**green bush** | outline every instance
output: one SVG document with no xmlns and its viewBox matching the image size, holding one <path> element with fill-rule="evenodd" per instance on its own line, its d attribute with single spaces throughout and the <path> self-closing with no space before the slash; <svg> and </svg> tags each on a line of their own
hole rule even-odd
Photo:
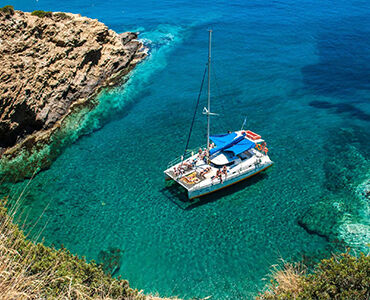
<svg viewBox="0 0 370 300">
<path fill-rule="evenodd" d="M 269 290 L 260 295 L 256 298 L 261 300 L 272 299 L 348 299 L 355 300 L 370 299 L 370 257 L 362 253 L 358 256 L 352 255 L 349 252 L 338 255 L 334 255 L 329 259 L 322 260 L 311 274 L 300 274 L 298 280 L 295 280 L 294 289 L 286 285 L 289 288 L 283 288 L 279 287 L 277 276 L 285 271 L 280 271 L 276 273 L 273 279 Z"/>
<path fill-rule="evenodd" d="M 48 11 L 48 12 L 40 10 L 36 10 L 32 12 L 31 15 L 36 16 L 42 18 L 47 17 L 51 17 L 53 16 L 52 12 Z"/>
<path fill-rule="evenodd" d="M 72 18 L 68 15 L 62 12 L 57 12 L 59 13 L 54 13 L 53 16 L 63 20 L 67 19 L 71 19 Z"/>
<path fill-rule="evenodd" d="M 0 11 L 8 15 L 14 15 L 14 7 L 10 5 L 7 5 L 5 6 L 1 8 L 0 7 Z"/>
<path fill-rule="evenodd" d="M 337 257 L 335 256 L 329 259 L 322 260 L 313 274 L 308 275 L 302 283 L 303 290 L 299 296 L 303 298 L 330 299 L 370 299 L 370 257 L 361 253 L 359 257 L 353 256 L 348 253 L 344 253 Z"/>
</svg>

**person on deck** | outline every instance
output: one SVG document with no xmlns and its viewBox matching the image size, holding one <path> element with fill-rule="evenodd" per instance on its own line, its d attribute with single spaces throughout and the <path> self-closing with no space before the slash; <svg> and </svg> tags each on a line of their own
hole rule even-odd
<svg viewBox="0 0 370 300">
<path fill-rule="evenodd" d="M 223 183 L 222 174 L 222 172 L 220 172 L 219 178 L 221 185 Z"/>
<path fill-rule="evenodd" d="M 225 175 L 225 179 L 227 175 L 227 167 L 225 164 L 222 169 L 222 173 Z"/>
<path fill-rule="evenodd" d="M 184 167 L 180 165 L 178 168 L 178 173 L 182 175 L 185 171 Z"/>
<path fill-rule="evenodd" d="M 192 164 L 186 161 L 185 161 L 181 164 L 187 169 L 191 169 L 192 168 Z"/>
<path fill-rule="evenodd" d="M 211 169 L 211 167 L 207 167 L 207 168 L 200 172 L 199 175 L 203 177 L 206 177 L 204 175 L 208 173 Z"/>
<path fill-rule="evenodd" d="M 203 160 L 203 159 L 205 155 L 204 151 L 200 148 L 199 147 L 198 154 L 199 160 Z"/>
<path fill-rule="evenodd" d="M 222 175 L 222 171 L 219 169 L 218 168 L 216 175 L 219 179 L 221 184 L 222 182 L 223 184 Z"/>
<path fill-rule="evenodd" d="M 173 169 L 173 171 L 175 176 L 178 176 L 179 174 L 179 172 L 176 168 L 175 166 Z"/>
</svg>

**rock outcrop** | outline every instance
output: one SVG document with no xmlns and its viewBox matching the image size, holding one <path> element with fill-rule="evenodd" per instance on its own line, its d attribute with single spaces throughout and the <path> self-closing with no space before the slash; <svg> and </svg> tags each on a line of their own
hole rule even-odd
<svg viewBox="0 0 370 300">
<path fill-rule="evenodd" d="M 297 223 L 310 234 L 315 234 L 324 238 L 330 242 L 339 242 L 357 250 L 366 251 L 367 247 L 366 245 L 370 239 L 369 212 L 370 214 L 368 192 L 370 185 L 370 181 L 367 177 L 370 164 L 368 158 L 370 154 L 370 149 L 368 145 L 369 137 L 369 133 L 359 127 L 355 128 L 335 128 L 324 146 L 327 154 L 323 167 L 325 176 L 322 187 L 323 195 L 318 201 L 310 205 L 306 211 L 302 211 L 302 215 L 297 219 Z"/>
<path fill-rule="evenodd" d="M 28 138 L 39 133 L 51 132 L 53 127 L 70 112 L 70 107 L 76 103 L 87 102 L 103 87 L 116 84 L 146 55 L 142 44 L 138 41 L 136 33 L 128 32 L 119 35 L 97 20 L 70 13 L 52 13 L 42 17 L 19 11 L 5 12 L 0 12 L 0 157 L 13 147 L 23 142 Z"/>
</svg>

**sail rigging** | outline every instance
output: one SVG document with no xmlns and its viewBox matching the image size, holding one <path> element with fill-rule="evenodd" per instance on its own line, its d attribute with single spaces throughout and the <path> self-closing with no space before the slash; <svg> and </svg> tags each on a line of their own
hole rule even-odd
<svg viewBox="0 0 370 300">
<path fill-rule="evenodd" d="M 210 119 L 212 115 L 218 115 L 211 112 L 211 50 L 212 30 L 209 30 L 209 40 L 208 61 L 204 71 L 200 88 L 185 148 L 184 155 L 170 162 L 164 172 L 167 180 L 173 180 L 187 190 L 189 199 L 193 199 L 216 191 L 248 178 L 265 170 L 270 167 L 273 163 L 267 154 L 268 150 L 265 141 L 257 134 L 249 130 L 243 130 L 246 121 L 245 117 L 241 130 L 233 132 L 229 131 L 225 134 L 210 136 Z M 196 115 L 198 109 L 205 80 L 206 73 L 208 73 L 207 105 L 203 109 L 203 114 L 207 116 L 207 147 L 202 149 L 203 145 L 196 153 L 188 150 Z M 217 88 L 217 79 L 215 82 Z"/>
<path fill-rule="evenodd" d="M 207 159 L 208 164 L 209 162 L 209 157 L 210 135 L 210 111 L 211 113 L 210 106 L 210 96 L 211 98 L 210 91 L 210 81 L 211 61 L 211 44 L 212 34 L 212 30 L 209 30 L 209 42 L 208 61 L 208 99 L 207 118 L 207 155 L 206 153 Z"/>
<path fill-rule="evenodd" d="M 197 100 L 196 105 L 193 116 L 189 132 L 185 148 L 183 158 L 186 156 L 186 152 L 187 152 L 190 140 L 193 127 L 196 115 L 196 114 L 199 104 L 202 91 L 205 78 L 206 72 L 207 72 L 207 68 L 205 68 L 203 75 L 201 84 Z"/>
<path fill-rule="evenodd" d="M 183 157 L 185 157 L 189 144 L 193 127 L 196 115 L 196 112 L 198 108 L 203 86 L 206 73 L 208 74 L 208 81 L 207 86 L 208 84 L 207 99 L 207 107 L 203 107 L 203 114 L 207 115 L 207 161 L 209 161 L 209 154 L 210 148 L 209 150 L 210 140 L 210 116 L 213 115 L 218 115 L 210 112 L 210 104 L 211 99 L 210 97 L 211 93 L 210 89 L 211 69 L 211 46 L 212 30 L 209 30 L 209 41 L 208 58 L 208 62 L 204 72 L 202 80 L 200 89 L 197 100 L 196 105 L 193 116 L 186 144 Z"/>
</svg>

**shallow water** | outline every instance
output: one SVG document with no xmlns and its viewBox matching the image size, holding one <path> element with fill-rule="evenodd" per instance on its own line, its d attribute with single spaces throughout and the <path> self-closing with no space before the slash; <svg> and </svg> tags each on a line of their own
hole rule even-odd
<svg viewBox="0 0 370 300">
<path fill-rule="evenodd" d="M 151 49 L 151 56 L 137 67 L 127 86 L 101 95 L 101 105 L 89 117 L 88 127 L 95 130 L 68 147 L 49 169 L 38 174 L 28 186 L 22 207 L 29 223 L 33 223 L 43 214 L 35 228 L 36 232 L 41 230 L 47 244 L 61 245 L 89 259 L 97 259 L 102 250 L 113 248 L 123 249 L 122 262 L 118 273 L 129 280 L 132 286 L 166 296 L 199 297 L 213 295 L 214 299 L 239 299 L 250 298 L 263 288 L 270 266 L 279 262 L 279 258 L 311 261 L 325 256 L 340 247 L 331 241 L 336 237 L 360 248 L 370 241 L 368 200 L 361 195 L 369 177 L 370 125 L 370 11 L 367 1 L 339 1 L 334 5 L 329 1 L 261 1 L 257 3 L 218 1 L 214 2 L 164 1 L 154 3 L 150 1 L 66 1 L 55 3 L 49 0 L 32 1 L 9 1 L 15 8 L 30 11 L 37 9 L 74 12 L 98 19 L 116 31 L 141 30 L 141 37 Z M 217 133 L 239 129 L 246 115 L 248 128 L 260 134 L 267 140 L 271 158 L 276 164 L 266 172 L 217 194 L 205 197 L 200 203 L 185 204 L 172 188 L 166 188 L 162 173 L 168 161 L 179 155 L 183 150 L 207 56 L 207 28 L 214 29 L 212 89 L 213 94 L 212 110 L 221 114 L 212 120 L 212 132 Z M 307 232 L 296 222 L 309 207 L 330 196 L 341 209 L 345 218 L 338 221 L 338 231 L 329 240 Z M 198 113 L 190 147 L 195 147 L 205 142 L 205 119 Z M 25 182 L 2 188 L 14 196 L 24 187 Z M 207 100 L 203 96 L 200 111 Z M 323 221 L 329 212 L 322 211 Z"/>
</svg>

